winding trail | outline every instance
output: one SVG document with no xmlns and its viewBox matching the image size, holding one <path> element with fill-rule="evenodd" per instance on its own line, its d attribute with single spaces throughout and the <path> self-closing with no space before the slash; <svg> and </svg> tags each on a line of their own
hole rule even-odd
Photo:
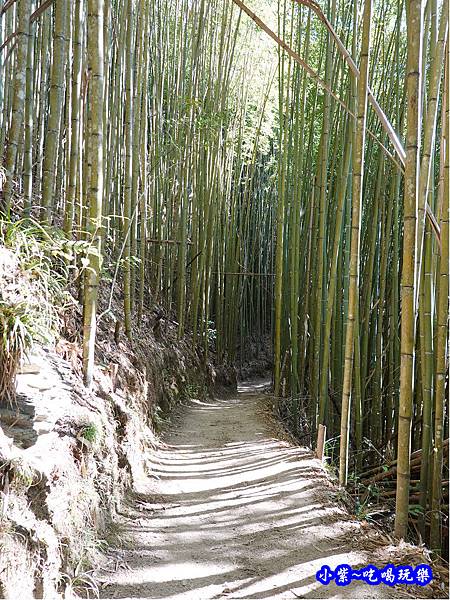
<svg viewBox="0 0 450 600">
<path fill-rule="evenodd" d="M 316 582 L 315 573 L 324 563 L 333 568 L 342 562 L 359 567 L 377 558 L 364 551 L 369 529 L 350 517 L 338 505 L 335 488 L 330 484 L 318 460 L 306 449 L 297 447 L 287 441 L 267 410 L 268 398 L 261 393 L 261 385 L 241 386 L 237 397 L 211 401 L 194 401 L 180 409 L 159 450 L 151 457 L 153 477 L 146 490 L 135 499 L 124 520 L 125 536 L 132 540 L 124 549 L 114 551 L 120 560 L 110 562 L 110 569 L 103 574 L 102 598 L 151 598 L 181 600 L 187 599 L 244 598 L 254 599 L 287 598 L 397 598 L 400 592 L 382 585 L 376 588 L 357 581 L 346 587 L 337 587 L 334 582 L 325 587 Z"/>
</svg>

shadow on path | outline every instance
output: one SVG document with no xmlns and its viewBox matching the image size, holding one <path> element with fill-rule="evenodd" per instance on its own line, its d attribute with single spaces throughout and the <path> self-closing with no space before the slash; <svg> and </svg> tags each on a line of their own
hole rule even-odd
<svg viewBox="0 0 450 600">
<path fill-rule="evenodd" d="M 126 507 L 124 520 L 126 536 L 132 540 L 127 549 L 112 551 L 124 568 L 101 574 L 105 583 L 102 594 L 104 598 L 212 599 L 217 598 L 398 598 L 396 590 L 370 587 L 358 582 L 346 588 L 339 588 L 333 583 L 323 587 L 316 581 L 315 574 L 324 563 L 332 568 L 341 563 L 361 566 L 371 559 L 360 549 L 363 545 L 362 527 L 337 506 L 333 491 L 320 464 L 308 449 L 293 446 L 277 437 L 277 426 L 267 417 L 266 400 L 262 393 L 266 382 L 260 382 L 257 387 L 245 384 L 236 398 L 205 402 L 195 401 L 181 410 L 176 427 L 165 439 L 161 448 L 150 457 L 152 478 L 145 493 Z"/>
</svg>

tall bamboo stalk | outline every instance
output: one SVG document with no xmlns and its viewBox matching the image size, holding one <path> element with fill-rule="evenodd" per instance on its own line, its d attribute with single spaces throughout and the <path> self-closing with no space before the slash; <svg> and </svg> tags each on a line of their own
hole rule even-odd
<svg viewBox="0 0 450 600">
<path fill-rule="evenodd" d="M 416 314 L 415 291 L 415 260 L 419 162 L 419 148 L 421 117 L 420 94 L 421 85 L 422 31 L 423 18 L 422 3 L 416 0 L 410 0 L 407 4 L 407 120 L 404 203 L 403 212 L 403 251 L 401 285 L 401 307 L 402 312 L 401 329 L 401 343 L 400 388 L 398 434 L 398 455 L 395 527 L 395 534 L 400 538 L 406 538 L 408 521 L 411 442 L 411 424 L 413 401 Z"/>
<path fill-rule="evenodd" d="M 29 30 L 30 26 L 29 22 L 31 11 L 31 0 L 18 0 L 18 19 L 17 42 L 17 59 L 15 70 L 13 88 L 13 95 L 11 111 L 11 124 L 9 130 L 8 141 L 5 164 L 6 178 L 3 194 L 3 209 L 9 215 L 11 206 L 11 199 L 13 191 L 13 178 L 15 170 L 18 148 L 23 130 L 24 111 L 26 92 L 27 68 L 27 59 L 29 39 Z"/>
<path fill-rule="evenodd" d="M 104 163 L 103 154 L 103 110 L 104 60 L 103 56 L 104 42 L 103 36 L 104 0 L 88 0 L 87 27 L 88 53 L 88 65 L 90 80 L 88 100 L 88 109 L 91 115 L 88 143 L 88 152 L 90 168 L 90 175 L 88 228 L 90 247 L 88 252 L 89 268 L 86 274 L 84 297 L 83 350 L 83 368 L 85 385 L 90 386 L 92 382 L 95 351 L 96 321 L 96 311 L 102 259 L 101 239 L 102 235 L 102 224 L 103 176 Z"/>
<path fill-rule="evenodd" d="M 57 2 L 54 6 L 54 22 L 53 47 L 49 104 L 49 113 L 45 136 L 42 172 L 42 218 L 49 223 L 52 219 L 52 212 L 54 204 L 54 193 L 56 168 L 58 157 L 58 142 L 60 138 L 64 93 L 64 79 L 66 59 L 67 31 L 67 20 L 68 2 Z"/>
<path fill-rule="evenodd" d="M 372 4 L 371 0 L 365 0 L 364 7 L 362 40 L 360 58 L 360 77 L 358 81 L 357 96 L 357 115 L 353 162 L 351 235 L 349 292 L 348 311 L 346 330 L 344 368 L 341 416 L 341 430 L 339 480 L 341 486 L 345 486 L 347 482 L 348 462 L 348 450 L 350 406 L 352 383 L 353 360 L 355 340 L 354 334 L 358 300 L 359 280 L 360 234 L 361 205 L 363 189 L 364 159 L 367 105 L 367 96 L 369 72 L 369 58 Z"/>
</svg>

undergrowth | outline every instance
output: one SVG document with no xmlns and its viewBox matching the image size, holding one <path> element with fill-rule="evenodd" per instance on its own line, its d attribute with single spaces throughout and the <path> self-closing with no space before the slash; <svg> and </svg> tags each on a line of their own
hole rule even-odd
<svg viewBox="0 0 450 600">
<path fill-rule="evenodd" d="M 41 225 L 29 217 L 15 221 L 0 215 L 0 401 L 12 404 L 15 398 L 15 380 L 18 368 L 36 340 L 43 343 L 53 341 L 61 325 L 61 314 L 76 302 L 67 289 L 69 279 L 73 279 L 74 259 L 78 252 L 84 251 L 84 242 L 74 242 L 67 240 L 63 232 L 57 228 Z"/>
</svg>

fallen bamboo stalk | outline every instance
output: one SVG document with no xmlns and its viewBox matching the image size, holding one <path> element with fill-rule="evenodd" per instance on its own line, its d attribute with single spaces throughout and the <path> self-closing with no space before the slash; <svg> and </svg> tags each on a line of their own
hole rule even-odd
<svg viewBox="0 0 450 600">
<path fill-rule="evenodd" d="M 364 479 L 370 478 L 372 474 L 376 474 L 382 471 L 385 466 L 387 466 L 389 470 L 397 464 L 397 459 L 391 461 L 385 465 L 380 465 L 376 467 L 373 467 L 361 473 L 360 477 Z M 418 449 L 411 454 L 411 461 L 418 457 L 422 455 L 422 449 Z M 447 448 L 449 444 L 449 439 L 445 439 L 443 443 L 443 448 Z"/>
<path fill-rule="evenodd" d="M 369 485 L 376 482 L 381 481 L 386 478 L 388 478 L 397 474 L 397 465 L 388 470 L 378 474 L 371 478 L 365 479 L 361 481 L 365 485 Z M 415 467 L 419 467 L 421 463 L 421 457 L 418 457 L 411 461 L 410 466 L 411 470 Z"/>
</svg>

